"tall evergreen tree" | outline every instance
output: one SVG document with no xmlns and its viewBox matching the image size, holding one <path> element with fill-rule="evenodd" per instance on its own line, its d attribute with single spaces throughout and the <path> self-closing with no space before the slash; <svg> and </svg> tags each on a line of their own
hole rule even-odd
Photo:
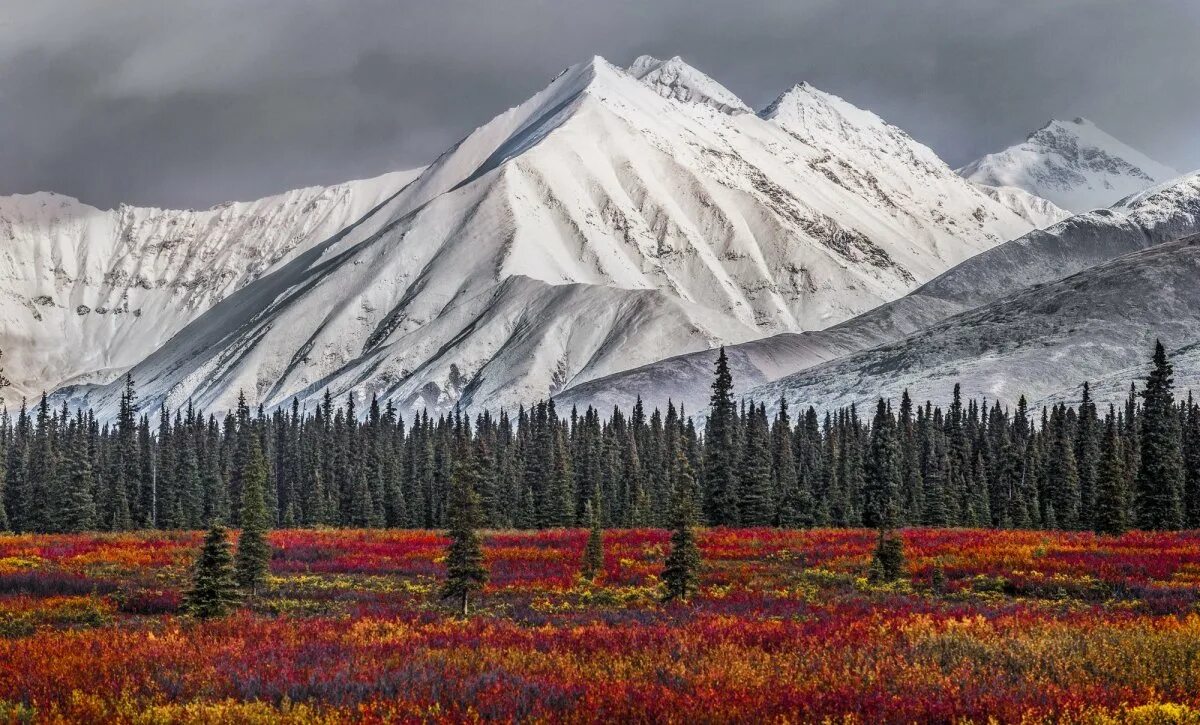
<svg viewBox="0 0 1200 725">
<path fill-rule="evenodd" d="M 94 482 L 90 448 L 88 444 L 84 418 L 81 411 L 70 425 L 65 446 L 59 495 L 58 530 L 70 532 L 78 532 L 93 529 L 95 525 L 96 509 L 93 493 Z"/>
<path fill-rule="evenodd" d="M 897 506 L 902 477 L 902 458 L 892 415 L 885 402 L 881 398 L 877 404 L 876 414 L 872 423 L 870 449 L 866 464 L 862 522 L 865 527 L 886 529 L 896 525 L 898 516 Z"/>
<path fill-rule="evenodd" d="M 751 527 L 772 525 L 775 519 L 776 501 L 771 469 L 771 456 L 765 408 L 751 404 L 742 441 L 743 449 L 739 468 L 740 478 L 737 501 L 737 524 Z"/>
<path fill-rule="evenodd" d="M 1186 408 L 1186 414 L 1183 419 L 1185 429 L 1183 433 L 1185 476 L 1185 498 L 1184 502 L 1185 524 L 1188 528 L 1200 529 L 1200 404 L 1194 402 L 1189 392 Z"/>
<path fill-rule="evenodd" d="M 735 525 L 739 520 L 737 508 L 738 485 L 736 471 L 738 452 L 735 429 L 737 412 L 733 397 L 733 383 L 724 347 L 722 347 L 717 358 L 705 436 L 705 464 L 703 473 L 706 495 L 704 503 L 706 518 L 714 525 Z"/>
<path fill-rule="evenodd" d="M 1093 525 L 1097 533 L 1119 535 L 1127 530 L 1129 523 L 1129 499 L 1126 474 L 1124 468 L 1125 458 L 1120 439 L 1118 435 L 1115 412 L 1110 410 L 1106 423 L 1106 428 L 1098 470 Z"/>
<path fill-rule="evenodd" d="M 253 596 L 265 582 L 271 556 L 271 549 L 266 537 L 270 520 L 266 504 L 265 491 L 267 480 L 266 463 L 257 437 L 251 437 L 245 468 L 242 478 L 241 533 L 239 537 L 236 558 L 236 575 L 238 583 L 244 591 Z"/>
<path fill-rule="evenodd" d="M 1169 529 L 1182 527 L 1184 520 L 1182 496 L 1184 484 L 1184 468 L 1180 443 L 1179 420 L 1173 401 L 1173 369 L 1161 342 L 1156 341 L 1152 369 L 1141 395 L 1143 402 L 1140 443 L 1140 467 L 1137 482 L 1136 500 L 1139 526 L 1146 529 Z"/>
</svg>

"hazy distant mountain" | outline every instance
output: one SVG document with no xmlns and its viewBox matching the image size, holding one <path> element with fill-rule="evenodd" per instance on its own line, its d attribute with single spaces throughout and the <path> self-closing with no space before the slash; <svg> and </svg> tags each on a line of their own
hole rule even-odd
<svg viewBox="0 0 1200 725">
<path fill-rule="evenodd" d="M 985 156 L 960 169 L 959 174 L 972 181 L 991 186 L 1016 187 L 1048 200 L 1060 207 L 1076 212 L 1108 207 L 1124 197 L 1178 176 L 1179 172 L 1152 159 L 1111 136 L 1086 119 L 1078 118 L 1068 122 L 1054 120 L 1028 136 L 1024 142 Z"/>
</svg>

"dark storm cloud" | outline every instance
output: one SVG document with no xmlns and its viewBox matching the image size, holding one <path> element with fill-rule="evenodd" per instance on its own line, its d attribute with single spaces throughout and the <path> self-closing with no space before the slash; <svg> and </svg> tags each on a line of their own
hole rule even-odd
<svg viewBox="0 0 1200 725">
<path fill-rule="evenodd" d="M 536 91 L 565 66 L 597 53 L 620 65 L 638 54 L 681 55 L 757 107 L 801 79 L 873 110 L 930 145 L 954 166 L 1013 142 L 1052 117 L 1087 116 L 1118 137 L 1183 171 L 1200 165 L 1200 4 L 1194 0 L 805 0 L 615 2 L 610 0 L 320 0 L 41 0 L 9 5 L 0 19 L 0 194 L 52 189 L 93 202 L 201 206 L 232 198 L 251 198 L 302 185 L 328 183 L 423 164 L 472 129 Z"/>
</svg>

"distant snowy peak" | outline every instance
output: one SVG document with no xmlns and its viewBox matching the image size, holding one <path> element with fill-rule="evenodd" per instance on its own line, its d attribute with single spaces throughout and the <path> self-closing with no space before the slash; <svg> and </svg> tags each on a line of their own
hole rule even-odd
<svg viewBox="0 0 1200 725">
<path fill-rule="evenodd" d="M 958 170 L 960 174 L 971 181 L 992 186 L 1013 186 L 1049 200 L 1059 206 L 1075 212 L 1107 207 L 1123 198 L 1153 185 L 1179 176 L 1179 172 L 1152 159 L 1108 134 L 1087 119 L 1077 118 L 1071 121 L 1053 120 L 1028 136 L 1025 141 L 997 153 L 990 154 Z"/>
<path fill-rule="evenodd" d="M 625 71 L 653 89 L 661 96 L 684 102 L 703 104 L 714 108 L 723 113 L 733 115 L 752 112 L 750 108 L 729 90 L 707 75 L 683 61 L 678 55 L 666 60 L 661 60 L 648 55 L 641 55 Z"/>
</svg>

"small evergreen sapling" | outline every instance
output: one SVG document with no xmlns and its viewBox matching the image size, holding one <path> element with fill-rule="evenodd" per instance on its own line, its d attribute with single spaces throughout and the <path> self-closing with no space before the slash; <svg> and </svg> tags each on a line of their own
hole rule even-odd
<svg viewBox="0 0 1200 725">
<path fill-rule="evenodd" d="M 463 617 L 469 614 L 470 594 L 481 591 L 488 579 L 488 572 L 485 565 L 481 541 L 477 531 L 481 521 L 480 500 L 474 488 L 476 477 L 473 457 L 467 452 L 457 465 L 450 495 L 449 512 L 450 527 L 448 534 L 451 541 L 447 554 L 447 579 L 441 591 L 443 599 L 459 599 Z"/>
<path fill-rule="evenodd" d="M 185 611 L 195 617 L 204 619 L 224 616 L 236 607 L 239 600 L 237 583 L 234 574 L 233 560 L 225 529 L 215 523 L 208 531 L 196 562 L 192 588 L 186 593 L 184 605 Z"/>
<path fill-rule="evenodd" d="M 877 545 L 874 552 L 869 574 L 871 581 L 878 583 L 884 583 L 893 582 L 903 578 L 905 571 L 905 558 L 903 540 L 897 535 L 890 531 L 880 530 Z"/>
<path fill-rule="evenodd" d="M 585 506 L 585 514 L 588 519 L 590 526 L 589 534 L 585 548 L 581 569 L 582 578 L 592 583 L 603 571 L 603 533 L 599 515 L 590 500 Z"/>
<path fill-rule="evenodd" d="M 664 601 L 679 600 L 686 601 L 699 590 L 699 572 L 701 565 L 701 557 L 698 547 L 695 529 L 697 514 L 695 482 L 686 458 L 680 450 L 677 460 L 674 491 L 673 520 L 670 552 L 666 560 L 662 578 L 665 588 Z"/>
</svg>

